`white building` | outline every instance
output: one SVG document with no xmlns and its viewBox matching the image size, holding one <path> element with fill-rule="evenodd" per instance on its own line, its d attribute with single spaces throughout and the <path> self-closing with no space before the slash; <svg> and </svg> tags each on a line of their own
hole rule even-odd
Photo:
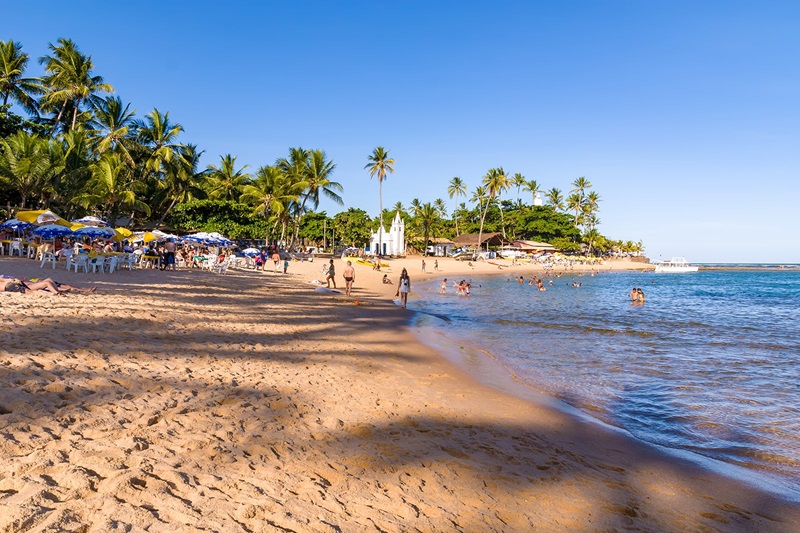
<svg viewBox="0 0 800 533">
<path fill-rule="evenodd" d="M 381 250 L 380 255 L 400 256 L 404 256 L 406 252 L 405 241 L 405 225 L 398 212 L 392 222 L 390 231 L 387 233 L 382 226 L 371 236 L 369 252 L 372 255 L 376 255 L 379 249 Z"/>
<path fill-rule="evenodd" d="M 534 206 L 541 206 L 543 205 L 543 201 L 541 195 L 537 192 L 535 195 L 533 203 Z"/>
</svg>

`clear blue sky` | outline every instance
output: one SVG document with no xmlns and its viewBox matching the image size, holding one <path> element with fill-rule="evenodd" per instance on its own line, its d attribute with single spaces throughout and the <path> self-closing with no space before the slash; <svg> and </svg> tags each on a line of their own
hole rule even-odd
<svg viewBox="0 0 800 533">
<path fill-rule="evenodd" d="M 60 37 L 72 38 L 95 61 L 95 69 L 142 116 L 156 107 L 186 128 L 182 139 L 205 150 L 205 163 L 217 162 L 221 154 L 231 153 L 253 170 L 287 154 L 289 147 L 320 148 L 338 165 L 334 177 L 343 184 L 346 205 L 378 212 L 378 185 L 363 168 L 373 147 L 383 145 L 396 160 L 396 171 L 383 185 L 383 205 L 445 199 L 448 180 L 459 175 L 473 191 L 489 168 L 499 166 L 567 193 L 574 178 L 584 175 L 602 197 L 600 231 L 612 239 L 643 240 L 652 259 L 683 255 L 696 262 L 800 262 L 800 2 L 597 1 L 449 2 L 239 2 L 163 1 L 155 2 L 6 2 L 1 10 L 0 39 L 20 41 L 31 56 L 38 58 Z M 341 208 L 325 202 L 319 207 L 334 215 Z M 30 74 L 42 73 L 35 61 Z"/>
</svg>

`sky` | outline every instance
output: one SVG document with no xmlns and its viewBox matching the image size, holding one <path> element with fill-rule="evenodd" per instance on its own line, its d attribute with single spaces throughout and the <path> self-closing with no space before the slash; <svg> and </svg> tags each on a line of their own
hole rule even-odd
<svg viewBox="0 0 800 533">
<path fill-rule="evenodd" d="M 231 153 L 249 172 L 287 155 L 290 147 L 322 149 L 336 165 L 334 179 L 343 185 L 343 208 L 324 199 L 318 208 L 332 215 L 351 206 L 378 215 L 379 185 L 364 168 L 374 147 L 385 146 L 397 163 L 383 184 L 383 207 L 444 199 L 451 211 L 455 202 L 446 195 L 449 181 L 458 175 L 472 192 L 490 168 L 502 166 L 509 175 L 519 172 L 546 190 L 557 186 L 566 195 L 577 177 L 586 177 L 601 198 L 599 231 L 611 239 L 642 241 L 651 261 L 684 255 L 692 262 L 800 263 L 800 2 L 680 1 L 566 1 L 474 2 L 469 1 L 337 2 L 309 1 L 259 2 L 177 1 L 98 2 L 41 0 L 33 7 L 24 1 L 3 4 L 0 39 L 18 41 L 32 58 L 40 58 L 58 38 L 69 38 L 94 59 L 95 69 L 142 118 L 155 107 L 185 127 L 180 140 L 204 149 L 203 164 L 217 164 L 222 155 Z M 28 74 L 42 75 L 42 67 L 32 59 Z M 503 196 L 516 200 L 515 188 Z"/>
</svg>

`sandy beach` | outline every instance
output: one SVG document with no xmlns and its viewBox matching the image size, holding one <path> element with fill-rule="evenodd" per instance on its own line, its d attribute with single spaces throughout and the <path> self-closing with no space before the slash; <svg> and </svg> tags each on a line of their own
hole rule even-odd
<svg viewBox="0 0 800 533">
<path fill-rule="evenodd" d="M 349 532 L 372 531 L 800 531 L 800 506 L 662 454 L 631 439 L 552 409 L 483 387 L 415 338 L 407 326 L 409 314 L 391 301 L 397 286 L 381 284 L 382 273 L 357 264 L 353 297 L 318 289 L 324 259 L 290 264 L 288 275 L 232 269 L 224 276 L 197 271 L 163 272 L 145 269 L 108 275 L 67 273 L 61 263 L 55 271 L 28 260 L 0 258 L 0 274 L 29 277 L 53 276 L 57 281 L 99 287 L 96 293 L 55 297 L 1 293 L 0 382 L 0 532 L 33 531 L 240 531 Z M 394 284 L 405 265 L 413 279 L 498 273 L 525 275 L 539 267 L 441 261 L 437 273 L 430 258 L 422 275 L 420 258 L 390 261 L 390 276 Z M 646 268 L 625 261 L 595 268 Z M 337 283 L 342 290 L 344 263 L 336 258 Z"/>
</svg>

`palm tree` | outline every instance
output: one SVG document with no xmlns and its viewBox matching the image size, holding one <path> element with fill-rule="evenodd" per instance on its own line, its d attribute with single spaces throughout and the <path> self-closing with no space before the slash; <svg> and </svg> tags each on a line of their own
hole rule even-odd
<svg viewBox="0 0 800 533">
<path fill-rule="evenodd" d="M 119 152 L 124 160 L 131 166 L 135 164 L 130 152 L 133 148 L 133 141 L 130 133 L 135 130 L 134 111 L 129 110 L 131 104 L 123 104 L 120 97 L 111 96 L 93 103 L 93 116 L 89 123 L 92 139 L 95 144 L 94 149 L 99 155 L 110 150 Z"/>
<path fill-rule="evenodd" d="M 165 163 L 164 180 L 159 182 L 160 186 L 166 191 L 166 197 L 171 201 L 157 223 L 158 227 L 162 224 L 176 203 L 190 201 L 203 195 L 203 184 L 209 173 L 208 169 L 204 170 L 198 170 L 202 151 L 198 151 L 195 145 L 189 144 L 182 146 L 178 149 L 180 156 L 176 157 Z"/>
<path fill-rule="evenodd" d="M 305 189 L 302 195 L 302 201 L 297 217 L 295 231 L 289 248 L 292 248 L 298 236 L 300 221 L 305 209 L 307 201 L 311 200 L 314 209 L 318 208 L 321 193 L 338 205 L 343 205 L 343 200 L 338 193 L 343 191 L 342 184 L 330 180 L 337 165 L 328 160 L 324 151 L 320 150 L 311 150 L 305 168 Z"/>
<path fill-rule="evenodd" d="M 554 211 L 560 211 L 564 209 L 564 199 L 562 193 L 559 189 L 554 187 L 548 191 L 545 195 L 547 199 L 547 203 L 552 207 Z"/>
<path fill-rule="evenodd" d="M 585 197 L 586 191 L 592 187 L 591 183 L 584 177 L 579 177 L 574 180 L 572 185 L 576 188 L 569 192 L 573 193 L 577 193 L 580 197 L 582 202 Z"/>
<path fill-rule="evenodd" d="M 394 173 L 395 160 L 389 157 L 389 151 L 378 145 L 368 157 L 368 162 L 364 168 L 368 170 L 371 178 L 377 175 L 379 184 L 379 208 L 380 228 L 378 232 L 379 236 L 378 251 L 379 256 L 382 251 L 383 218 L 382 197 L 382 184 L 386 177 L 387 173 Z"/>
<path fill-rule="evenodd" d="M 44 80 L 46 88 L 44 101 L 48 108 L 52 110 L 59 109 L 54 125 L 53 132 L 55 132 L 68 105 L 72 105 L 72 116 L 71 129 L 75 128 L 77 118 L 81 105 L 85 102 L 93 102 L 98 98 L 97 94 L 104 92 L 113 92 L 113 87 L 105 82 L 101 76 L 93 76 L 92 71 L 94 67 L 91 57 L 83 55 L 72 40 L 62 38 L 58 40 L 58 45 L 49 44 L 52 55 L 40 57 L 39 62 L 45 65 L 46 76 Z"/>
<path fill-rule="evenodd" d="M 520 194 L 520 189 L 528 184 L 524 176 L 520 173 L 515 173 L 509 180 L 509 185 L 517 188 L 517 202 L 519 206 L 520 200 L 519 196 Z"/>
<path fill-rule="evenodd" d="M 148 215 L 150 214 L 150 207 L 138 198 L 137 194 L 141 188 L 141 184 L 131 180 L 131 169 L 118 155 L 110 152 L 103 155 L 92 167 L 92 177 L 86 185 L 86 192 L 78 195 L 74 201 L 86 208 L 100 207 L 111 222 L 115 223 L 120 209 L 125 208 L 141 211 Z"/>
<path fill-rule="evenodd" d="M 397 213 L 404 213 L 405 209 L 401 201 L 397 201 L 392 210 Z"/>
<path fill-rule="evenodd" d="M 454 199 L 457 206 L 459 196 L 466 196 L 467 189 L 466 185 L 460 177 L 454 177 L 449 181 L 448 192 L 449 198 Z M 454 209 L 454 216 L 456 237 L 459 235 L 458 226 L 458 219 L 456 209 Z"/>
<path fill-rule="evenodd" d="M 436 223 L 439 219 L 439 212 L 436 207 L 432 206 L 430 202 L 423 204 L 415 215 L 415 221 L 422 231 L 424 236 L 423 255 L 426 256 L 428 246 L 429 236 Z"/>
<path fill-rule="evenodd" d="M 566 210 L 575 212 L 574 221 L 574 225 L 579 227 L 581 218 L 581 214 L 583 210 L 583 200 L 579 193 L 573 191 L 566 199 Z"/>
<path fill-rule="evenodd" d="M 135 126 L 137 133 L 137 140 L 145 149 L 145 170 L 155 174 L 162 173 L 165 165 L 170 162 L 175 154 L 179 151 L 180 145 L 176 142 L 179 134 L 184 131 L 183 127 L 179 124 L 170 123 L 168 111 L 163 114 L 154 108 L 152 112 L 148 113 L 143 121 L 136 121 Z"/>
<path fill-rule="evenodd" d="M 437 198 L 434 202 L 434 204 L 433 204 L 436 209 L 438 213 L 440 218 L 445 218 L 447 217 L 446 206 L 444 200 L 440 198 Z"/>
<path fill-rule="evenodd" d="M 18 42 L 0 40 L 0 95 L 2 95 L 2 105 L 7 105 L 10 98 L 32 114 L 36 114 L 39 110 L 33 94 L 41 94 L 42 90 L 41 80 L 37 78 L 27 78 L 23 77 L 29 58 L 28 54 L 21 52 L 22 45 Z"/>
<path fill-rule="evenodd" d="M 535 179 L 529 180 L 531 181 L 526 181 L 523 185 L 525 191 L 530 193 L 532 198 L 532 202 L 535 202 L 536 198 L 540 191 L 540 187 L 538 183 Z"/>
<path fill-rule="evenodd" d="M 52 169 L 48 140 L 21 130 L 5 139 L 0 139 L 0 178 L 21 195 L 21 207 L 25 208 L 27 200 L 32 194 L 46 186 L 45 182 L 57 169 Z"/>
<path fill-rule="evenodd" d="M 254 215 L 262 214 L 268 223 L 272 215 L 279 217 L 288 211 L 290 203 L 297 200 L 302 191 L 290 182 L 286 175 L 276 166 L 262 166 L 257 170 L 253 181 L 244 186 L 240 201 L 254 206 Z"/>
<path fill-rule="evenodd" d="M 250 175 L 243 171 L 250 165 L 246 165 L 238 169 L 234 168 L 237 157 L 227 154 L 220 157 L 220 166 L 212 165 L 207 165 L 208 172 L 207 189 L 209 198 L 217 200 L 237 200 L 241 193 L 242 188 L 250 180 Z"/>
<path fill-rule="evenodd" d="M 509 184 L 508 178 L 501 167 L 490 169 L 484 177 L 482 182 L 484 185 L 487 195 L 487 201 L 481 218 L 478 242 L 478 246 L 480 247 L 485 219 L 491 201 L 502 194 L 508 188 Z M 501 212 L 502 215 L 502 207 Z"/>
</svg>

